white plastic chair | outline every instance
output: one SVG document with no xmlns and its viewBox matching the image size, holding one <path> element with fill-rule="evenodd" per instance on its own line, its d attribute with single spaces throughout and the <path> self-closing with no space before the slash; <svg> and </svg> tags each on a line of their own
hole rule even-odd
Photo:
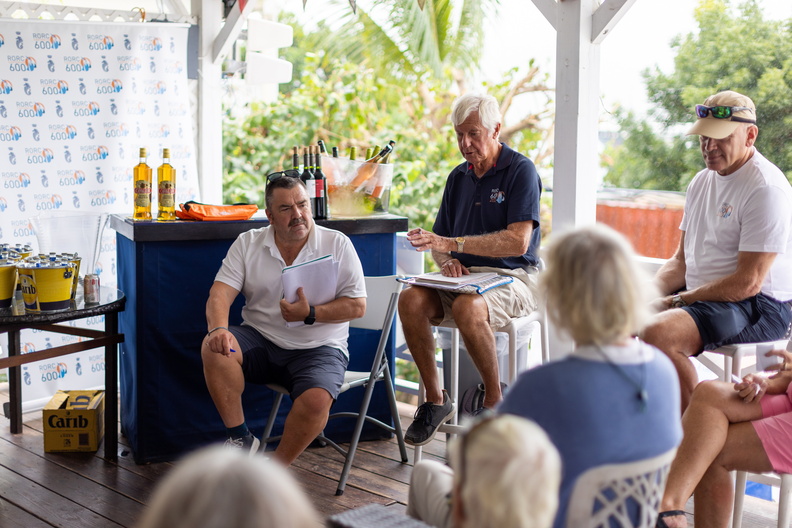
<svg viewBox="0 0 792 528">
<path fill-rule="evenodd" d="M 790 500 L 792 493 L 792 474 L 781 474 L 770 473 L 766 474 L 750 474 L 751 481 L 757 482 L 771 486 L 780 487 L 779 508 L 777 526 L 779 528 L 788 528 L 792 519 L 792 503 Z M 746 484 L 749 473 L 739 470 L 736 474 L 735 495 L 732 528 L 741 528 Z"/>
<path fill-rule="evenodd" d="M 408 463 L 408 457 L 395 396 L 394 386 L 388 360 L 385 351 L 397 308 L 399 294 L 403 285 L 396 280 L 398 276 L 393 276 L 365 277 L 367 293 L 366 313 L 363 317 L 350 322 L 350 327 L 373 330 L 382 330 L 370 371 L 347 371 L 340 392 L 343 393 L 352 388 L 364 386 L 365 392 L 358 412 L 345 412 L 331 413 L 328 420 L 343 417 L 356 418 L 356 424 L 347 450 L 341 447 L 322 433 L 316 438 L 321 442 L 328 444 L 345 457 L 345 462 L 335 495 L 343 495 L 365 422 L 374 424 L 386 431 L 396 435 L 400 451 L 402 463 Z M 367 415 L 374 387 L 377 382 L 385 382 L 393 426 Z M 277 416 L 278 410 L 284 394 L 289 394 L 285 387 L 274 384 L 267 384 L 276 394 L 262 438 L 262 450 L 266 448 L 267 443 L 277 440 L 280 436 L 270 437 Z"/>
<path fill-rule="evenodd" d="M 571 495 L 567 511 L 566 528 L 653 528 L 657 520 L 659 505 L 663 495 L 670 466 L 676 452 L 675 448 L 655 457 L 628 463 L 603 465 L 588 470 L 578 477 Z M 637 524 L 630 518 L 628 505 L 637 506 L 639 518 Z"/>
</svg>

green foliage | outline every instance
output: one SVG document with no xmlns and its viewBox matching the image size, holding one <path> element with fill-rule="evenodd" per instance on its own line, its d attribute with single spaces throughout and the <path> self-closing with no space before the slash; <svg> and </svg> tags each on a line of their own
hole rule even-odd
<svg viewBox="0 0 792 528">
<path fill-rule="evenodd" d="M 623 147 L 611 149 L 614 162 L 605 181 L 620 186 L 673 190 L 684 190 L 691 176 L 703 167 L 697 141 L 686 139 L 680 130 L 689 127 L 694 118 L 692 108 L 711 94 L 724 90 L 734 90 L 750 96 L 756 104 L 760 131 L 756 148 L 787 173 L 792 169 L 792 50 L 792 21 L 781 22 L 764 19 L 757 0 L 748 0 L 735 9 L 730 0 L 700 0 L 695 15 L 699 31 L 678 37 L 672 45 L 677 51 L 673 72 L 666 74 L 657 69 L 645 73 L 649 99 L 658 106 L 652 117 L 660 125 L 657 133 L 649 121 L 638 121 L 633 116 L 622 115 L 618 121 L 627 139 Z M 670 142 L 662 141 L 661 136 L 674 136 Z"/>
</svg>

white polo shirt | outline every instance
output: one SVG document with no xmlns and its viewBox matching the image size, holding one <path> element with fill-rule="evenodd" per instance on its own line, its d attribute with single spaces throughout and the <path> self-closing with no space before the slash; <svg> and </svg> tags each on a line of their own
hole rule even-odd
<svg viewBox="0 0 792 528">
<path fill-rule="evenodd" d="M 685 231 L 686 288 L 691 289 L 733 273 L 736 269 L 738 251 L 778 253 L 766 277 L 761 292 L 777 300 L 784 301 L 792 299 L 792 187 L 781 170 L 754 149 L 753 156 L 734 173 L 722 177 L 715 171 L 705 169 L 697 174 L 688 187 L 684 214 L 680 229 Z"/>
<path fill-rule="evenodd" d="M 241 292 L 247 300 L 241 312 L 244 323 L 255 328 L 275 344 L 286 349 L 306 349 L 321 346 L 329 346 L 340 349 L 348 358 L 347 342 L 349 323 L 319 323 L 288 328 L 281 314 L 279 304 L 284 295 L 281 277 L 282 270 L 286 265 L 276 245 L 272 228 L 268 226 L 242 233 L 231 246 L 215 278 Z M 336 297 L 365 298 L 366 294 L 363 270 L 358 256 L 349 238 L 341 232 L 314 225 L 305 244 L 292 265 L 298 264 L 331 254 L 339 264 Z"/>
</svg>

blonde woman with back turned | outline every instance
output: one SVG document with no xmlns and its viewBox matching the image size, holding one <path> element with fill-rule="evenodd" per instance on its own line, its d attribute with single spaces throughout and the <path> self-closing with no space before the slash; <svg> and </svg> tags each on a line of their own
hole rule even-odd
<svg viewBox="0 0 792 528">
<path fill-rule="evenodd" d="M 533 422 L 514 416 L 492 416 L 475 423 L 469 431 L 449 445 L 451 468 L 437 461 L 423 460 L 415 466 L 411 479 L 407 511 L 409 515 L 439 528 L 549 528 L 556 512 L 560 479 L 560 459 L 557 451 L 543 430 Z"/>
<path fill-rule="evenodd" d="M 313 507 L 286 469 L 279 464 L 262 457 L 251 457 L 242 451 L 213 445 L 195 452 L 184 459 L 157 487 L 150 503 L 137 528 L 316 528 L 322 525 Z"/>
<path fill-rule="evenodd" d="M 681 439 L 678 380 L 672 362 L 659 350 L 634 338 L 648 318 L 653 294 L 649 277 L 644 275 L 628 242 L 619 234 L 606 226 L 594 225 L 563 233 L 554 233 L 544 254 L 547 268 L 540 276 L 540 289 L 545 294 L 548 316 L 559 331 L 568 335 L 575 343 L 571 350 L 557 350 L 550 355 L 565 358 L 524 372 L 510 389 L 496 411 L 530 418 L 544 429 L 560 452 L 563 470 L 559 508 L 553 527 L 564 528 L 569 499 L 578 477 L 587 470 L 600 465 L 632 462 L 657 456 L 677 446 Z"/>
</svg>

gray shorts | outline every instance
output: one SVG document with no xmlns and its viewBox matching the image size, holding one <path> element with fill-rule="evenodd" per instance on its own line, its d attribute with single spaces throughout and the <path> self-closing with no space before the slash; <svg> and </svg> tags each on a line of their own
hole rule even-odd
<svg viewBox="0 0 792 528">
<path fill-rule="evenodd" d="M 229 327 L 229 331 L 235 336 L 240 346 L 243 357 L 242 368 L 246 382 L 258 384 L 274 383 L 286 387 L 293 401 L 309 388 L 324 388 L 334 400 L 338 397 L 348 363 L 346 356 L 338 349 L 327 346 L 308 349 L 284 349 L 274 344 L 252 327 L 244 325 Z"/>
<path fill-rule="evenodd" d="M 470 272 L 496 272 L 502 275 L 509 275 L 514 277 L 513 283 L 493 288 L 481 294 L 488 306 L 490 328 L 496 331 L 506 325 L 510 319 L 530 314 L 538 307 L 537 293 L 538 274 L 530 273 L 523 269 L 507 269 L 481 266 L 469 268 Z M 442 319 L 435 318 L 430 321 L 432 325 L 437 326 L 444 322 L 453 320 L 451 307 L 454 301 L 460 294 L 437 289 L 443 308 L 444 315 Z"/>
</svg>

